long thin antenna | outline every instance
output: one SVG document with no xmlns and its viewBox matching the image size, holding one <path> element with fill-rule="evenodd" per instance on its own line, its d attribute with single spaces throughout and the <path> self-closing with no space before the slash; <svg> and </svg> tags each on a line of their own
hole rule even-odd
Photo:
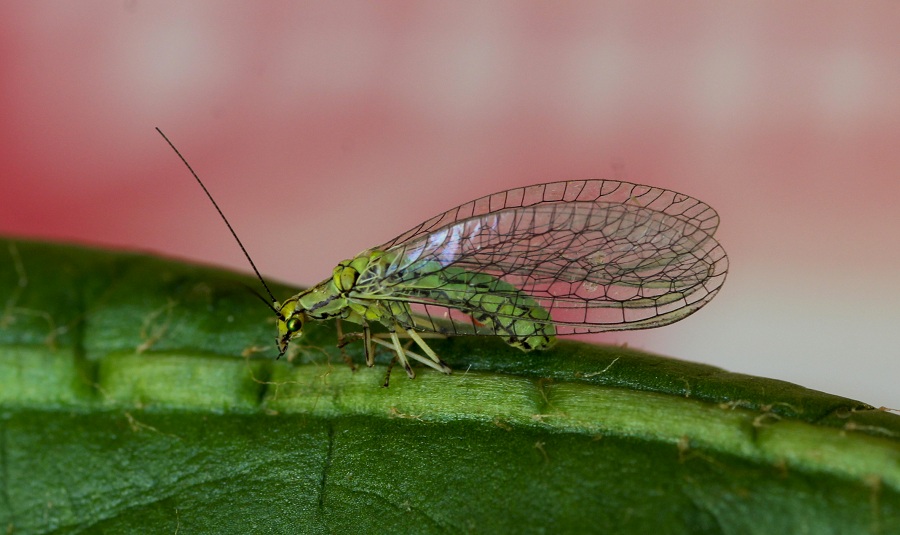
<svg viewBox="0 0 900 535">
<path fill-rule="evenodd" d="M 205 193 L 219 214 L 240 247 L 262 285 L 271 299 L 272 304 L 266 304 L 280 317 L 280 312 L 272 305 L 277 301 L 264 280 L 238 236 L 222 211 L 206 187 L 186 159 L 169 139 L 161 130 L 158 126 L 155 130 L 161 135 L 186 166 Z"/>
</svg>

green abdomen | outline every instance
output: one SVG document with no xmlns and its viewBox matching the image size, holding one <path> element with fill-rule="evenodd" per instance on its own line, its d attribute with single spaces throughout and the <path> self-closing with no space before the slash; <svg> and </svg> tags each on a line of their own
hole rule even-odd
<svg viewBox="0 0 900 535">
<path fill-rule="evenodd" d="M 411 283 L 416 294 L 442 304 L 448 304 L 472 316 L 475 320 L 505 339 L 507 343 L 526 351 L 534 349 L 545 349 L 555 341 L 555 330 L 550 321 L 549 312 L 538 304 L 531 296 L 508 283 L 488 274 L 472 272 L 460 268 L 446 267 L 436 267 L 431 273 L 423 276 Z"/>
</svg>

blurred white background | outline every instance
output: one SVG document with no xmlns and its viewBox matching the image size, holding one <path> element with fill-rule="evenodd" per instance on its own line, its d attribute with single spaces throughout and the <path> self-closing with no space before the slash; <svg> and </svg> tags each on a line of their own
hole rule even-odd
<svg viewBox="0 0 900 535">
<path fill-rule="evenodd" d="M 132 248 L 248 270 L 237 246 L 181 163 L 152 129 L 161 126 L 205 180 L 265 275 L 297 284 L 310 285 L 329 275 L 336 262 L 387 239 L 452 206 L 494 191 L 551 180 L 617 178 L 669 188 L 698 197 L 717 209 L 722 219 L 718 237 L 730 255 L 731 271 L 723 290 L 710 305 L 685 321 L 657 330 L 600 335 L 594 338 L 789 382 L 900 409 L 900 275 L 900 2 L 566 2 L 343 2 L 99 1 L 70 3 L 7 0 L 0 4 L 2 86 L 0 137 L 0 233 Z"/>
</svg>

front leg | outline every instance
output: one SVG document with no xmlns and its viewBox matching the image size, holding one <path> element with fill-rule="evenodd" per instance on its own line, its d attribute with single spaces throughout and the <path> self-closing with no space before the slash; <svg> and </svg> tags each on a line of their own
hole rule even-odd
<svg viewBox="0 0 900 535">
<path fill-rule="evenodd" d="M 355 332 L 343 333 L 340 319 L 337 320 L 338 342 L 338 348 L 342 348 L 352 341 L 362 338 L 364 343 L 364 353 L 367 367 L 373 367 L 375 364 L 374 339 L 369 326 L 367 322 L 361 322 L 363 333 Z"/>
<path fill-rule="evenodd" d="M 341 318 L 336 318 L 336 327 L 338 338 L 337 346 L 341 353 L 343 359 L 354 373 L 358 369 L 350 357 L 344 350 L 344 347 L 353 339 L 358 338 L 360 333 L 347 333 L 346 336 L 343 332 Z"/>
</svg>

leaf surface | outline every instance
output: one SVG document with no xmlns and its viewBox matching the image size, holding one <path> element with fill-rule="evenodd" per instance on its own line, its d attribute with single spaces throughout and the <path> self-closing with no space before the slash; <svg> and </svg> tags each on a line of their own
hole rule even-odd
<svg viewBox="0 0 900 535">
<path fill-rule="evenodd" d="M 459 337 L 429 342 L 456 371 L 451 377 L 422 368 L 411 382 L 400 369 L 383 389 L 389 355 L 381 355 L 377 367 L 352 369 L 345 361 L 364 362 L 358 342 L 337 350 L 334 323 L 311 325 L 290 360 L 276 360 L 272 314 L 241 286 L 256 282 L 240 274 L 139 254 L 7 239 L 0 241 L 0 528 L 10 533 L 153 532 L 278 533 L 569 533 L 899 533 L 900 527 L 900 418 L 865 404 L 775 380 L 728 373 L 717 368 L 614 347 L 565 342 L 548 351 L 525 354 L 492 338 Z M 297 290 L 275 284 L 276 298 Z"/>
</svg>

